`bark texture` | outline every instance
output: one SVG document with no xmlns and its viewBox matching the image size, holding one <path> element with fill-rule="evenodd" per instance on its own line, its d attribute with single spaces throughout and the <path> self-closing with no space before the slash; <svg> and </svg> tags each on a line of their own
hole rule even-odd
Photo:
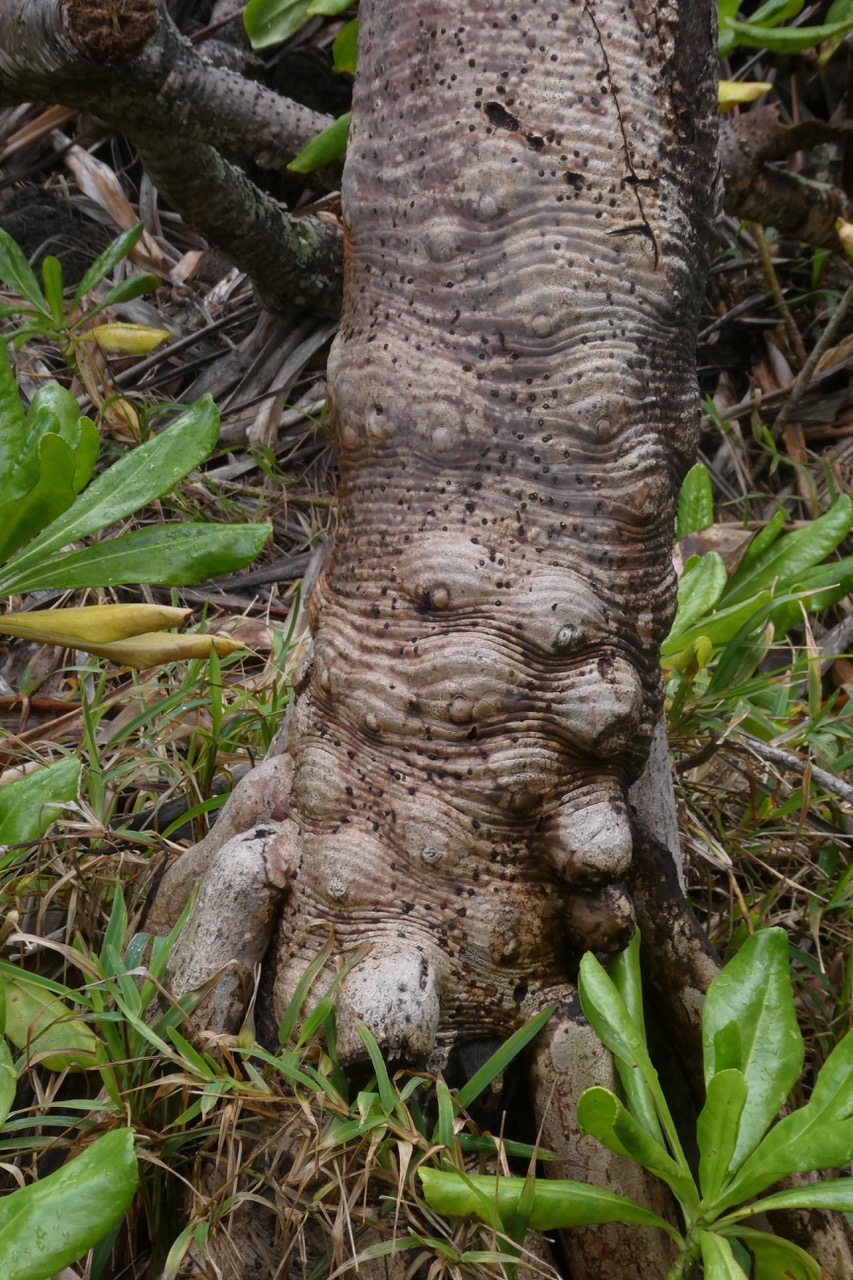
<svg viewBox="0 0 853 1280">
<path fill-rule="evenodd" d="M 632 855 L 626 789 L 641 773 L 661 704 L 657 651 L 671 619 L 674 584 L 669 554 L 675 493 L 696 441 L 694 338 L 714 196 L 714 89 L 710 10 L 704 6 L 587 0 L 561 7 L 482 0 L 410 6 L 375 0 L 363 7 L 359 72 L 344 189 L 346 289 L 343 321 L 330 363 L 330 387 L 341 454 L 340 524 L 335 552 L 311 600 L 314 659 L 303 673 L 288 740 L 295 767 L 292 801 L 302 852 L 276 941 L 276 1008 L 281 1011 L 325 934 L 310 922 L 329 921 L 343 950 L 370 941 L 373 950 L 339 988 L 342 1049 L 358 1052 L 352 1018 L 362 1019 L 390 1052 L 425 1059 L 455 1036 L 506 1035 L 565 980 L 572 951 L 621 948 L 634 925 L 631 904 L 621 885 Z"/>
</svg>

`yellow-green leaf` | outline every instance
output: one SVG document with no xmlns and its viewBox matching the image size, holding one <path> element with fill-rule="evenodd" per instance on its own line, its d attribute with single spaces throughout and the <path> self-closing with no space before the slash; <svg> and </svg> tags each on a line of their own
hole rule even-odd
<svg viewBox="0 0 853 1280">
<path fill-rule="evenodd" d="M 754 101 L 770 90 L 774 86 L 767 82 L 738 82 L 723 80 L 718 82 L 718 95 L 719 113 L 724 114 L 737 106 Z"/>
<path fill-rule="evenodd" d="M 35 1058 L 50 1071 L 78 1071 L 97 1062 L 101 1041 L 80 1017 L 72 1014 L 63 1001 L 35 983 L 4 976 L 0 978 L 0 984 L 5 1004 L 5 1030 L 8 1038 L 19 1050 L 26 1050 L 29 1056 Z"/>
<path fill-rule="evenodd" d="M 138 324 L 114 322 L 96 326 L 86 331 L 82 337 L 83 341 L 94 340 L 103 351 L 112 354 L 146 354 L 162 343 L 171 339 L 172 335 L 169 331 Z"/>
<path fill-rule="evenodd" d="M 162 665 L 168 662 L 207 658 L 212 645 L 219 657 L 226 657 L 231 654 L 245 649 L 245 644 L 226 636 L 203 634 L 173 634 L 166 632 L 153 632 L 135 636 L 109 644 L 82 644 L 77 646 L 122 666 L 144 669 Z"/>
<path fill-rule="evenodd" d="M 90 644 L 108 644 L 135 636 L 183 624 L 191 614 L 191 610 L 158 605 L 119 604 L 115 605 L 101 605 L 10 613 L 0 617 L 0 632 L 37 642 L 85 648 Z"/>
</svg>

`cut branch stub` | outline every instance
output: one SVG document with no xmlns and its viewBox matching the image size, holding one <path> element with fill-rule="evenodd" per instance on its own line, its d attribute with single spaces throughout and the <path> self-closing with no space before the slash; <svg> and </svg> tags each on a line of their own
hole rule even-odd
<svg viewBox="0 0 853 1280">
<path fill-rule="evenodd" d="M 123 0 L 119 5 L 112 0 L 62 0 L 62 28 L 82 55 L 96 63 L 118 63 L 135 58 L 158 29 L 157 0 Z"/>
<path fill-rule="evenodd" d="M 508 1033 L 566 979 L 571 950 L 623 946 L 632 926 L 632 908 L 620 884 L 632 856 L 625 790 L 641 772 L 661 703 L 657 650 L 671 619 L 674 586 L 670 558 L 675 493 L 696 441 L 694 341 L 714 183 L 713 63 L 709 13 L 702 4 L 622 5 L 605 0 L 544 8 L 487 0 L 448 0 L 440 9 L 374 0 L 362 4 L 360 61 L 343 198 L 348 247 L 344 317 L 330 366 L 330 390 L 341 453 L 340 523 L 334 555 L 312 599 L 314 657 L 299 689 L 288 742 L 295 764 L 292 813 L 301 831 L 302 863 L 279 930 L 275 966 L 279 1014 L 324 938 L 310 922 L 328 920 L 343 952 L 369 941 L 373 949 L 337 989 L 342 1052 L 361 1052 L 352 1018 L 365 1022 L 388 1051 L 421 1059 L 453 1038 Z"/>
</svg>

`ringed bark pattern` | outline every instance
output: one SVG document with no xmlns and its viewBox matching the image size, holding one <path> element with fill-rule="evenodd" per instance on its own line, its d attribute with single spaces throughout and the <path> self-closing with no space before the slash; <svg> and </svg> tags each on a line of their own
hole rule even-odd
<svg viewBox="0 0 853 1280">
<path fill-rule="evenodd" d="M 625 789 L 641 772 L 662 701 L 657 652 L 675 603 L 671 553 L 675 495 L 696 444 L 695 334 L 716 175 L 712 13 L 699 0 L 422 0 L 362 0 L 359 65 L 344 186 L 345 300 L 328 383 L 342 466 L 336 548 L 309 604 L 315 650 L 297 691 L 288 744 L 296 764 L 291 809 L 300 831 L 301 863 L 277 938 L 277 1004 L 280 1012 L 331 921 L 341 948 L 373 944 L 337 990 L 339 1009 L 364 1021 L 389 1051 L 423 1058 L 463 1027 L 467 1036 L 508 1033 L 567 978 L 573 953 L 624 946 L 632 926 L 631 906 L 619 885 L 632 855 Z M 344 1047 L 361 1047 L 343 1026 Z"/>
</svg>

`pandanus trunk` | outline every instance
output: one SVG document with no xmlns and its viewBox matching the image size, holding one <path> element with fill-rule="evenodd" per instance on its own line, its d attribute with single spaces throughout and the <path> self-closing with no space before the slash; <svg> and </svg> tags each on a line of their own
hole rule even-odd
<svg viewBox="0 0 853 1280">
<path fill-rule="evenodd" d="M 341 947 L 372 946 L 339 990 L 340 1009 L 363 1020 L 390 1051 L 423 1059 L 458 1035 L 507 1034 L 566 979 L 568 956 L 585 948 L 618 949 L 630 935 L 633 908 L 620 885 L 632 856 L 626 790 L 642 769 L 662 702 L 657 650 L 672 617 L 674 586 L 670 555 L 675 495 L 696 443 L 695 336 L 715 175 L 711 13 L 704 0 L 548 2 L 364 0 L 359 65 L 343 200 L 347 248 L 344 316 L 330 366 L 330 393 L 341 454 L 340 520 L 333 556 L 310 602 L 315 654 L 300 686 L 288 744 L 296 765 L 291 803 L 302 856 L 295 889 L 279 929 L 277 999 L 282 1007 L 323 936 L 306 922 L 331 921 Z M 361 1048 L 345 1016 L 344 1048 Z"/>
<path fill-rule="evenodd" d="M 676 491 L 696 441 L 695 333 L 715 186 L 712 12 L 705 0 L 519 0 L 362 0 L 359 63 L 343 197 L 346 250 L 345 313 L 330 365 L 329 389 L 340 452 L 340 518 L 334 550 L 309 603 L 314 654 L 300 674 L 287 729 L 288 761 L 275 761 L 221 822 L 221 836 L 243 829 L 264 809 L 278 823 L 225 845 L 205 879 L 193 922 L 177 950 L 185 987 L 202 978 L 198 956 L 242 946 L 245 979 L 266 947 L 270 899 L 285 896 L 267 968 L 279 1017 L 332 930 L 336 953 L 356 960 L 335 989 L 340 1054 L 363 1054 L 356 1022 L 364 1023 L 390 1055 L 440 1068 L 456 1042 L 507 1035 L 552 997 L 561 1003 L 530 1074 L 540 1114 L 558 1084 L 544 1141 L 564 1151 L 570 1177 L 599 1157 L 572 1134 L 572 1101 L 585 1083 L 601 1083 L 605 1061 L 584 1027 L 569 980 L 580 951 L 619 949 L 631 934 L 634 910 L 622 884 L 633 853 L 626 791 L 641 773 L 662 707 L 658 652 L 675 604 L 671 548 Z M 573 1280 L 662 1276 L 667 1255 L 638 1251 L 622 1227 L 571 1249 Z M 180 861 L 171 878 L 171 899 L 209 859 L 207 845 Z M 226 884 L 243 894 L 260 925 L 248 940 Z M 594 1176 L 631 1192 L 631 1180 L 605 1162 Z M 313 989 L 324 992 L 335 970 L 329 963 Z M 237 855 L 258 870 L 250 890 Z"/>
</svg>

